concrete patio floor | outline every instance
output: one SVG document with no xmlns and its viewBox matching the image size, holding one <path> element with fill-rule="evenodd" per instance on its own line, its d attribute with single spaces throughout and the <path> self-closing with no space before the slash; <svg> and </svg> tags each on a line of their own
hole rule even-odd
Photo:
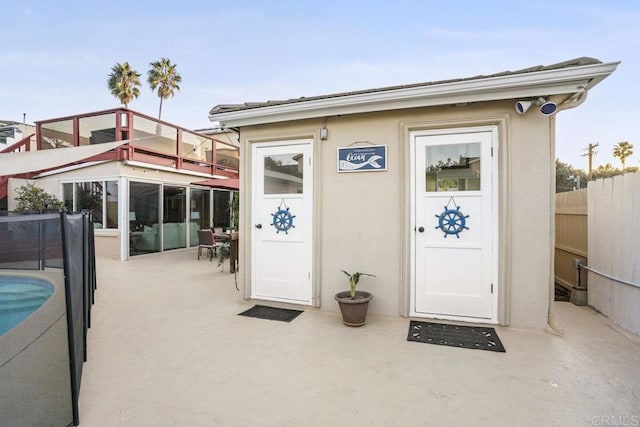
<svg viewBox="0 0 640 427">
<path fill-rule="evenodd" d="M 606 318 L 587 307 L 578 307 L 568 303 L 556 303 L 558 325 L 565 335 L 496 327 L 507 353 L 463 349 L 405 341 L 410 320 L 398 317 L 370 316 L 362 329 L 343 326 L 338 312 L 308 309 L 290 324 L 236 316 L 256 302 L 244 300 L 234 286 L 233 275 L 220 271 L 216 261 L 196 260 L 196 251 L 188 251 L 143 257 L 126 262 L 98 259 L 98 288 L 88 338 L 88 360 L 84 365 L 80 399 L 80 426 L 407 426 L 454 425 L 531 426 L 640 425 L 640 341 L 616 331 Z"/>
</svg>

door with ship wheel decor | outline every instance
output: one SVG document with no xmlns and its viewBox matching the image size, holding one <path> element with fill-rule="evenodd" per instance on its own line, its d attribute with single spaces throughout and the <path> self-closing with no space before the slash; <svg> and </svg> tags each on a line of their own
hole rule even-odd
<svg viewBox="0 0 640 427">
<path fill-rule="evenodd" d="M 411 135 L 413 162 L 413 204 L 414 208 L 413 269 L 411 315 L 416 316 L 484 322 L 497 322 L 496 297 L 497 288 L 495 278 L 497 267 L 494 251 L 496 221 L 493 148 L 496 129 L 481 128 L 474 131 L 456 130 L 435 132 L 416 132 Z"/>
<path fill-rule="evenodd" d="M 310 305 L 312 301 L 312 213 L 313 187 L 312 140 L 298 140 L 289 142 L 255 144 L 253 148 L 252 217 L 252 298 Z"/>
</svg>

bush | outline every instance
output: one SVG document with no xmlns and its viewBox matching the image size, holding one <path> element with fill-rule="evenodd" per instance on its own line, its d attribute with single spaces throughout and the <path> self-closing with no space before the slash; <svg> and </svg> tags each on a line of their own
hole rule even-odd
<svg viewBox="0 0 640 427">
<path fill-rule="evenodd" d="M 15 190 L 18 194 L 16 198 L 18 203 L 15 209 L 16 212 L 39 212 L 50 209 L 57 209 L 63 207 L 64 203 L 42 189 L 32 184 L 27 184 L 20 187 Z"/>
</svg>

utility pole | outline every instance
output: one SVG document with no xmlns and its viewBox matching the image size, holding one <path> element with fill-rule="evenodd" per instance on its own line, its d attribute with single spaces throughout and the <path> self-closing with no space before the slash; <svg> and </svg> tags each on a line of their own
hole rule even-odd
<svg viewBox="0 0 640 427">
<path fill-rule="evenodd" d="M 592 172 L 593 168 L 592 167 L 593 163 L 592 162 L 593 158 L 597 153 L 598 152 L 594 149 L 599 146 L 599 143 L 592 144 L 590 143 L 588 147 L 584 149 L 586 153 L 582 155 L 583 157 L 588 156 L 588 172 L 589 180 L 593 179 L 592 178 Z"/>
</svg>

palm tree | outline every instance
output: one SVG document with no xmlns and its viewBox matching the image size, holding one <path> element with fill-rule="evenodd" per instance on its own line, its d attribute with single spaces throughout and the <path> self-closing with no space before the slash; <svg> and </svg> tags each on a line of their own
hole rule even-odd
<svg viewBox="0 0 640 427">
<path fill-rule="evenodd" d="M 108 87 L 113 95 L 118 98 L 127 109 L 129 103 L 133 98 L 137 98 L 140 94 L 139 87 L 141 84 L 139 79 L 141 75 L 131 68 L 128 62 L 116 63 L 116 65 L 112 67 L 111 72 L 108 76 Z"/>
<path fill-rule="evenodd" d="M 625 171 L 625 163 L 626 159 L 633 154 L 633 145 L 626 141 L 622 141 L 615 145 L 613 151 L 613 156 L 620 159 L 622 166 L 622 170 Z"/>
<path fill-rule="evenodd" d="M 160 100 L 159 112 L 158 119 L 161 119 L 161 116 L 163 100 L 168 98 L 174 96 L 174 91 L 179 91 L 180 89 L 179 83 L 182 81 L 181 75 L 176 71 L 176 64 L 171 64 L 171 61 L 167 58 L 162 58 L 161 60 L 150 63 L 151 68 L 148 72 L 148 78 L 147 80 L 152 90 L 156 90 Z"/>
</svg>

